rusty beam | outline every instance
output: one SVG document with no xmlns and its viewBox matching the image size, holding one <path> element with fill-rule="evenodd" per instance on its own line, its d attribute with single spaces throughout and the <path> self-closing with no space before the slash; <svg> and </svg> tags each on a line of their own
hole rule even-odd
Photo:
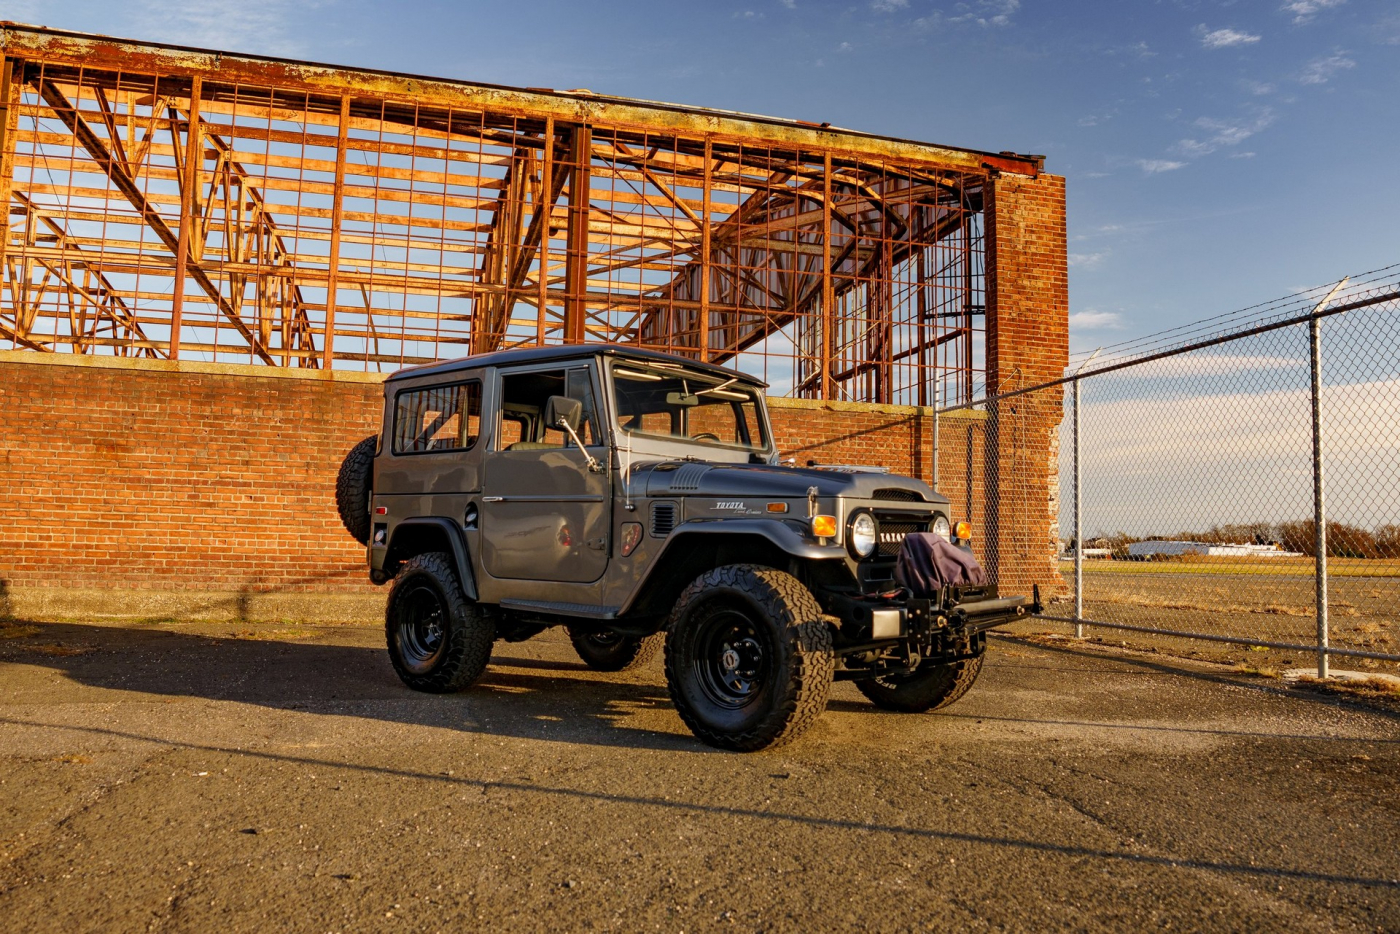
<svg viewBox="0 0 1400 934">
<path fill-rule="evenodd" d="M 445 109 L 480 112 L 493 111 L 519 118 L 618 126 L 702 139 L 707 135 L 759 145 L 861 158 L 878 158 L 981 173 L 993 170 L 1033 176 L 1040 172 L 1043 156 L 989 152 L 910 141 L 784 119 L 602 96 L 587 92 L 554 92 L 458 82 L 416 76 L 145 43 L 53 29 L 7 24 L 3 34 L 5 55 L 69 63 L 71 67 L 206 77 L 223 81 L 338 96 L 342 94 L 402 102 L 411 107 L 437 106 Z"/>
<path fill-rule="evenodd" d="M 177 175 L 180 179 L 180 217 L 175 255 L 175 266 L 168 357 L 173 360 L 179 358 L 186 272 L 190 253 L 191 228 L 195 223 L 195 213 L 200 185 L 199 166 L 202 160 L 201 129 L 199 118 L 199 101 L 203 80 L 197 76 L 192 79 L 189 101 L 186 144 L 183 162 L 177 164 Z M 171 117 L 172 150 L 178 152 L 179 147 L 177 114 L 172 103 Z M 86 125 L 74 106 L 74 118 Z M 116 154 L 109 154 L 110 160 Z"/>
<path fill-rule="evenodd" d="M 591 127 L 584 125 L 575 128 L 572 133 L 566 260 L 566 292 L 564 320 L 564 340 L 568 343 L 581 343 L 584 339 L 587 308 L 586 299 L 588 263 L 588 229 L 591 210 L 591 164 L 592 158 Z"/>
<path fill-rule="evenodd" d="M 333 184 L 331 225 L 328 258 L 328 271 L 321 368 L 328 371 L 332 368 L 335 354 L 334 343 L 336 313 L 338 301 L 338 284 L 341 237 L 343 218 L 346 160 L 351 98 L 347 95 L 342 95 L 337 130 L 335 177 Z"/>
</svg>

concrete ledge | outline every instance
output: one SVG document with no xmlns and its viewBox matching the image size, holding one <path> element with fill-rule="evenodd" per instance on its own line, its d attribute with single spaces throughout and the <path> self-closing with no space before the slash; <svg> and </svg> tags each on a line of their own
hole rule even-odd
<svg viewBox="0 0 1400 934">
<path fill-rule="evenodd" d="M 225 375 L 253 378 L 314 380 L 323 382 L 382 383 L 389 374 L 332 370 L 328 371 L 263 365 L 218 363 L 184 360 L 169 360 L 66 353 L 59 352 L 51 353 L 27 350 L 0 351 L 0 364 L 18 364 L 74 367 L 187 374 Z"/>
<path fill-rule="evenodd" d="M 82 617 L 142 620 L 191 620 L 256 622 L 330 622 L 361 623 L 382 621 L 388 588 L 365 594 L 334 594 L 310 592 L 272 593 L 229 591 L 54 588 L 10 585 L 0 597 L 0 616 L 38 620 L 70 619 Z"/>
</svg>

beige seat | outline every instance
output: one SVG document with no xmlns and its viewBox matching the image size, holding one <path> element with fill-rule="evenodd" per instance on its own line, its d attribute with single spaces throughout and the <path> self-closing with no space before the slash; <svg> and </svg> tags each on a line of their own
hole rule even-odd
<svg viewBox="0 0 1400 934">
<path fill-rule="evenodd" d="M 508 451 L 517 451 L 552 450 L 560 448 L 561 445 L 545 442 L 521 441 L 510 445 L 505 449 Z"/>
</svg>

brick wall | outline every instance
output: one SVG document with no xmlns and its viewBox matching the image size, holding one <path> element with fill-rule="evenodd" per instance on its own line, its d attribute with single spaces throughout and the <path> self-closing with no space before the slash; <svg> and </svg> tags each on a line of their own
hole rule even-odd
<svg viewBox="0 0 1400 934">
<path fill-rule="evenodd" d="M 1068 293 L 1064 178 L 1048 174 L 1033 178 L 1005 175 L 993 179 L 987 203 L 987 383 L 1002 393 L 1060 378 L 1068 362 Z M 990 408 L 986 498 L 990 563 L 1003 588 L 1023 590 L 1037 582 L 1048 595 L 1066 589 L 1056 561 L 1058 533 L 1058 427 L 1063 415 L 1063 391 L 1057 388 L 1003 400 Z"/>
<path fill-rule="evenodd" d="M 0 596 L 17 615 L 94 614 L 266 618 L 373 618 L 384 593 L 366 582 L 362 549 L 342 530 L 333 503 L 334 478 L 344 451 L 379 426 L 382 393 L 378 378 L 336 373 L 329 376 L 265 368 L 0 352 L 0 404 L 8 416 L 0 479 L 13 494 L 0 539 Z M 931 468 L 932 414 L 930 409 L 770 399 L 775 437 L 783 453 L 800 461 L 880 465 L 928 480 Z M 959 504 L 978 502 L 983 479 L 967 472 L 967 444 L 980 457 L 984 419 L 978 414 L 943 418 L 939 485 Z"/>
</svg>

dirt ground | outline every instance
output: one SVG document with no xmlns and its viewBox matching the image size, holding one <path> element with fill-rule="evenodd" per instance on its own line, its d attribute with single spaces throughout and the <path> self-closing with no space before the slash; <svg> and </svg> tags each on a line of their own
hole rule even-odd
<svg viewBox="0 0 1400 934">
<path fill-rule="evenodd" d="M 9 624 L 0 637 L 0 917 L 12 931 L 460 931 L 486 923 L 508 930 L 1108 930 L 1397 931 L 1400 916 L 1400 712 L 1283 686 L 1199 663 L 994 637 L 982 680 L 961 703 L 937 715 L 880 714 L 848 684 L 838 684 L 826 717 L 797 745 L 747 757 L 716 752 L 693 741 L 670 706 L 658 666 L 634 676 L 598 675 L 583 669 L 560 633 L 498 648 L 498 658 L 477 688 L 450 697 L 411 694 L 393 677 L 376 626 Z"/>
</svg>

